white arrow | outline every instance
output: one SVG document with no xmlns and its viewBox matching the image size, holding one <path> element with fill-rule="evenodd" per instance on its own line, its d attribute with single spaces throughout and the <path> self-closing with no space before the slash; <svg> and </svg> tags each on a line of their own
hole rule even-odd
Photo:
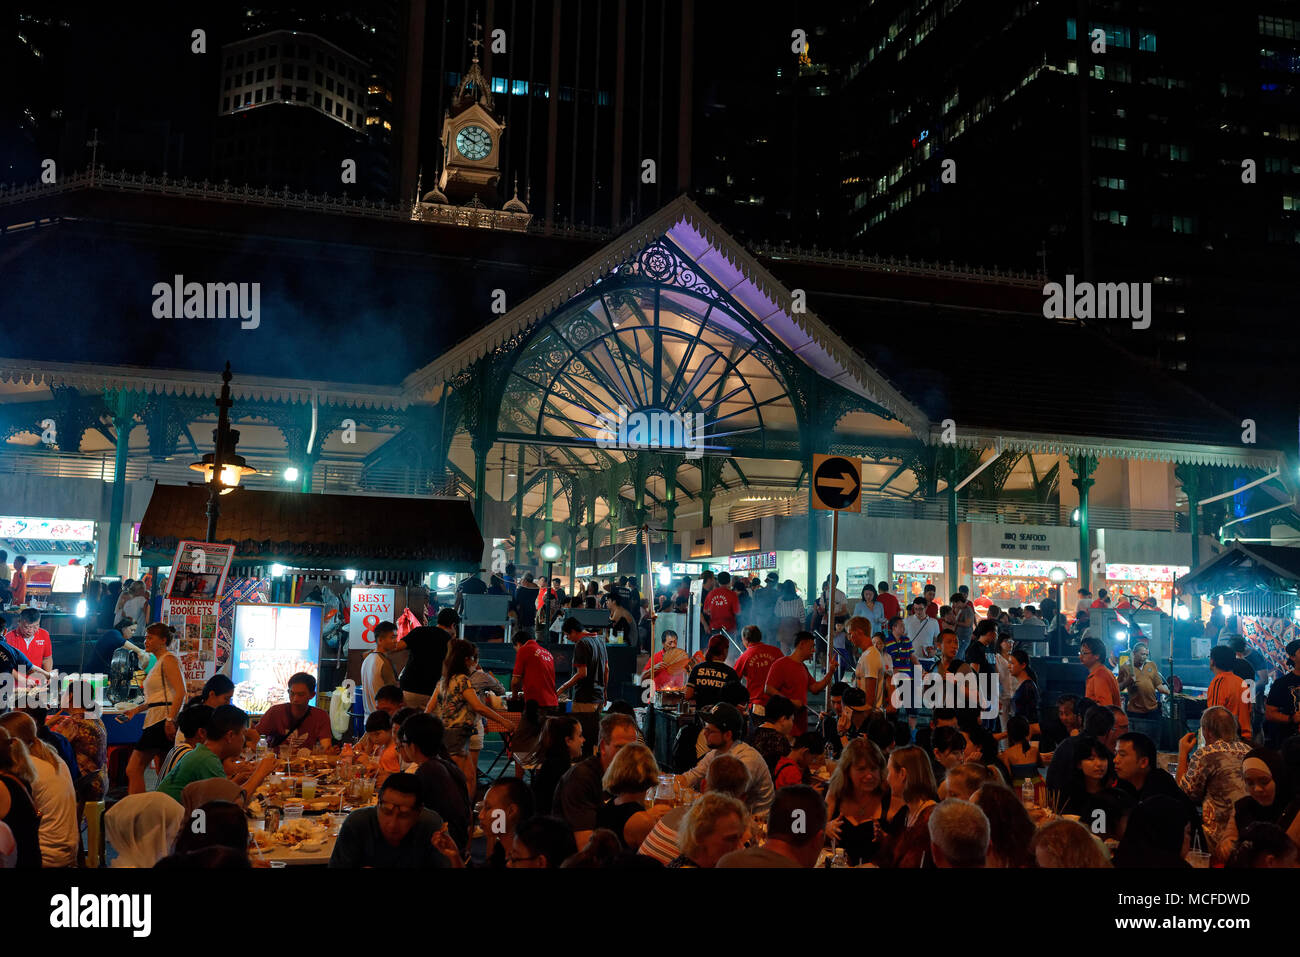
<svg viewBox="0 0 1300 957">
<path fill-rule="evenodd" d="M 839 478 L 828 477 L 826 478 L 819 477 L 817 481 L 818 487 L 838 488 L 841 493 L 848 495 L 856 491 L 858 484 L 857 480 L 849 473 L 842 473 Z"/>
</svg>

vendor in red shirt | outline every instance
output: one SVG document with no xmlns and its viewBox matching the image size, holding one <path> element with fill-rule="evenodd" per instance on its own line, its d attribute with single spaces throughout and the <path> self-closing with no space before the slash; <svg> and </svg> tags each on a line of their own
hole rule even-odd
<svg viewBox="0 0 1300 957">
<path fill-rule="evenodd" d="M 691 661 L 690 656 L 679 648 L 679 637 L 675 631 L 665 630 L 661 636 L 662 648 L 653 656 L 653 660 L 643 673 L 641 678 L 646 679 L 653 675 L 656 692 L 667 688 L 680 688 L 684 686 Z"/>
<path fill-rule="evenodd" d="M 1080 641 L 1079 659 L 1089 670 L 1085 688 L 1085 696 L 1100 705 L 1122 708 L 1123 704 L 1116 677 L 1110 670 L 1107 660 L 1107 651 L 1104 643 L 1101 639 L 1089 636 Z"/>
<path fill-rule="evenodd" d="M 735 632 L 737 626 L 736 617 L 739 612 L 739 598 L 730 587 L 731 576 L 726 572 L 720 572 L 717 577 L 717 586 L 710 590 L 703 600 L 702 609 L 710 631 L 725 630 L 730 634 Z"/>
<path fill-rule="evenodd" d="M 48 672 L 53 669 L 52 652 L 52 644 L 49 633 L 44 629 L 39 627 L 41 616 L 39 611 L 33 608 L 25 608 L 19 614 L 14 628 L 3 637 L 6 643 L 22 652 L 34 664 Z M 18 573 L 16 568 L 13 576 L 17 579 Z M 20 560 L 16 558 L 15 565 Z"/>
<path fill-rule="evenodd" d="M 1120 590 L 1119 599 L 1115 607 L 1118 610 L 1132 609 L 1131 599 Z"/>
<path fill-rule="evenodd" d="M 888 621 L 894 617 L 899 616 L 900 605 L 898 600 L 889 590 L 889 582 L 881 580 L 877 586 L 877 599 L 884 612 L 884 620 Z"/>
<path fill-rule="evenodd" d="M 525 702 L 535 702 L 541 708 L 558 708 L 558 698 L 556 691 L 554 660 L 552 654 L 540 645 L 529 630 L 521 629 L 513 634 L 512 640 L 516 648 L 515 662 L 511 679 L 511 690 L 515 692 L 522 691 Z"/>
<path fill-rule="evenodd" d="M 10 585 L 12 596 L 11 600 L 13 605 L 21 605 L 25 604 L 27 582 L 25 570 L 27 560 L 25 556 L 20 555 L 15 557 L 11 576 Z"/>
<path fill-rule="evenodd" d="M 314 676 L 304 671 L 291 676 L 288 681 L 289 701 L 271 706 L 262 717 L 256 728 L 258 734 L 267 736 L 268 744 L 274 749 L 286 744 L 296 750 L 302 748 L 328 748 L 332 744 L 333 734 L 329 715 L 322 709 L 308 704 L 316 692 L 317 683 Z"/>
<path fill-rule="evenodd" d="M 809 631 L 800 631 L 795 637 L 795 647 L 791 655 L 779 659 L 770 666 L 764 689 L 766 695 L 781 695 L 792 701 L 797 708 L 794 720 L 794 729 L 796 734 L 806 733 L 808 726 L 808 713 L 807 704 L 809 695 L 821 692 L 834 680 L 835 670 L 831 669 L 820 681 L 814 681 L 805 664 L 815 656 L 815 636 Z"/>
<path fill-rule="evenodd" d="M 1109 604 L 1107 589 L 1099 587 L 1097 599 L 1091 603 L 1091 608 L 1096 609 L 1105 609 L 1110 607 Z"/>
<path fill-rule="evenodd" d="M 927 583 L 923 589 L 923 594 L 926 604 L 926 615 L 930 618 L 938 620 L 940 608 L 936 600 L 937 590 L 934 584 Z"/>
<path fill-rule="evenodd" d="M 763 643 L 760 629 L 754 625 L 747 625 L 743 630 L 744 650 L 735 663 L 734 670 L 739 674 L 749 693 L 751 712 L 757 727 L 765 713 L 765 708 L 769 695 L 765 690 L 770 667 L 783 656 L 778 648 Z"/>
</svg>

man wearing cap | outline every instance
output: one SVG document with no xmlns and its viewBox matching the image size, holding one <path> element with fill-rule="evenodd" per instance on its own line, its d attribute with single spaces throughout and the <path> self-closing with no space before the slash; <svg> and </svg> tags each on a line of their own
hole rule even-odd
<svg viewBox="0 0 1300 957">
<path fill-rule="evenodd" d="M 677 777 L 678 786 L 695 790 L 705 780 L 710 764 L 721 754 L 728 754 L 740 760 L 749 772 L 750 779 L 745 801 L 753 815 L 765 814 L 772 805 L 774 790 L 770 771 L 761 753 L 740 739 L 744 729 L 744 718 L 735 706 L 725 702 L 715 705 L 704 714 L 705 724 L 704 734 L 709 750 L 694 768 Z"/>
</svg>

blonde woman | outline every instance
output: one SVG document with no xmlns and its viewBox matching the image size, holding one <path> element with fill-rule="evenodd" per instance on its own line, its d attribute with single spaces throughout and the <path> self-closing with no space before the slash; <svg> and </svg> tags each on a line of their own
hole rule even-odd
<svg viewBox="0 0 1300 957">
<path fill-rule="evenodd" d="M 144 729 L 128 761 L 127 772 L 130 794 L 142 793 L 146 790 L 145 771 L 152 764 L 167 754 L 174 745 L 177 730 L 175 720 L 185 702 L 185 686 L 178 660 L 169 649 L 175 634 L 168 625 L 160 622 L 148 626 L 145 637 L 145 650 L 157 659 L 144 680 L 145 702 L 119 715 L 120 720 L 129 720 L 142 711 L 146 712 Z"/>
<path fill-rule="evenodd" d="M 628 744 L 619 749 L 605 772 L 602 783 L 604 790 L 614 796 L 597 810 L 597 829 L 610 829 L 627 849 L 635 852 L 657 822 L 670 808 L 659 805 L 647 808 L 647 792 L 658 785 L 659 769 L 650 748 L 640 744 Z"/>
<path fill-rule="evenodd" d="M 749 823 L 749 816 L 744 804 L 734 797 L 720 793 L 708 792 L 690 807 L 680 829 L 682 853 L 665 866 L 672 868 L 714 868 L 723 855 L 740 849 Z"/>
<path fill-rule="evenodd" d="M 851 739 L 846 745 L 832 775 L 827 794 L 827 838 L 834 846 L 845 850 L 852 866 L 870 862 L 884 841 L 891 795 L 886 785 L 886 759 L 877 745 L 864 736 Z"/>
<path fill-rule="evenodd" d="M 43 867 L 75 867 L 79 840 L 75 790 L 69 769 L 61 757 L 37 737 L 37 728 L 33 719 L 24 712 L 11 712 L 0 718 L 0 726 L 25 746 L 31 757 L 36 779 L 32 791 L 36 809 L 40 815 L 39 838 Z"/>
<path fill-rule="evenodd" d="M 39 816 L 31 794 L 36 778 L 36 773 L 24 744 L 0 726 L 0 821 L 11 830 L 16 847 L 14 867 L 22 869 L 38 869 L 41 865 L 41 854 L 39 836 Z"/>
</svg>

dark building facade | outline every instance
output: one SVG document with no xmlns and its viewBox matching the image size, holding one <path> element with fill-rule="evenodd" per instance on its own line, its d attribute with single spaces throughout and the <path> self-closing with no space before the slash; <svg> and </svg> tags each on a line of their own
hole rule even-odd
<svg viewBox="0 0 1300 957">
<path fill-rule="evenodd" d="M 841 43 L 835 58 L 840 109 L 852 118 L 842 158 L 844 240 L 868 251 L 1045 270 L 1051 280 L 1153 283 L 1151 328 L 1136 330 L 1128 320 L 1107 321 L 1107 330 L 1167 368 L 1190 373 L 1206 390 L 1223 398 L 1237 376 L 1260 365 L 1261 346 L 1287 326 L 1282 310 L 1289 299 L 1300 252 L 1300 104 L 1294 93 L 1300 70 L 1300 4 L 1261 2 L 1198 8 L 1194 17 L 1175 7 L 1147 2 L 979 3 L 960 0 L 892 0 L 848 7 L 830 34 Z M 1294 430 L 1296 405 L 1291 400 L 1273 424 Z M 1042 357 L 1077 367 L 1094 357 Z"/>
</svg>

